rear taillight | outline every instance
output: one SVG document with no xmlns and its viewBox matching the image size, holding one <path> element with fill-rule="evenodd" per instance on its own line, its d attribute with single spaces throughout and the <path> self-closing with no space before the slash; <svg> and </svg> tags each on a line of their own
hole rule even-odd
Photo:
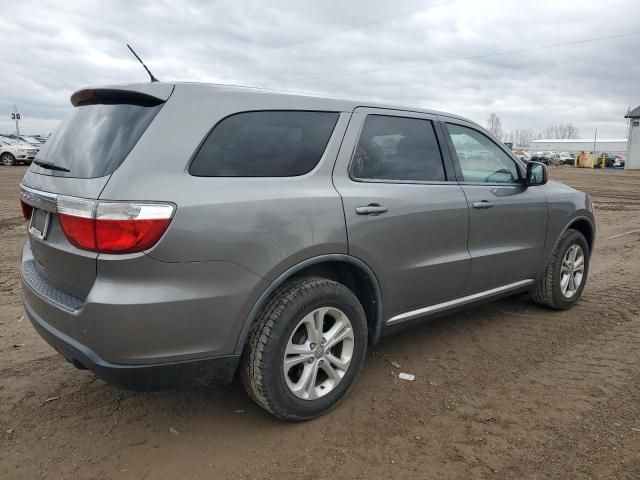
<svg viewBox="0 0 640 480">
<path fill-rule="evenodd" d="M 33 207 L 26 203 L 21 199 L 20 202 L 23 215 L 26 220 L 30 220 L 32 215 Z"/>
<path fill-rule="evenodd" d="M 87 200 L 69 197 L 59 196 L 57 203 L 58 217 L 63 231 L 70 242 L 78 248 L 100 252 L 118 254 L 139 252 L 150 248 L 155 245 L 166 230 L 171 221 L 174 211 L 174 206 L 170 204 L 154 203 L 122 202 L 108 202 Z"/>
<path fill-rule="evenodd" d="M 97 250 L 95 238 L 95 210 L 97 202 L 95 201 L 70 197 L 58 196 L 57 203 L 58 218 L 63 231 L 70 243 L 79 248 L 87 250 Z"/>
<path fill-rule="evenodd" d="M 165 204 L 113 203 L 101 202 L 97 204 L 96 217 L 96 242 L 98 251 L 113 253 L 127 253 L 143 251 L 155 245 L 166 230 L 172 218 L 174 206 Z"/>
</svg>

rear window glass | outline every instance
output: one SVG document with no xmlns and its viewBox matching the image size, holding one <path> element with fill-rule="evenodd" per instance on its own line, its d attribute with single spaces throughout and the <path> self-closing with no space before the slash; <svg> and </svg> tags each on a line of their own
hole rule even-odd
<svg viewBox="0 0 640 480">
<path fill-rule="evenodd" d="M 148 107 L 124 104 L 93 104 L 75 108 L 72 114 L 64 120 L 47 141 L 36 157 L 36 161 L 46 162 L 69 170 L 69 172 L 40 167 L 33 162 L 31 169 L 41 174 L 79 178 L 94 178 L 108 175 L 114 172 L 124 160 L 140 138 L 163 105 Z"/>
<path fill-rule="evenodd" d="M 191 164 L 189 171 L 193 176 L 238 177 L 281 177 L 302 175 L 312 170 L 318 163 L 325 149 L 337 121 L 339 114 L 335 112 L 297 111 L 257 111 L 236 114 L 224 119 L 211 131 Z"/>
</svg>

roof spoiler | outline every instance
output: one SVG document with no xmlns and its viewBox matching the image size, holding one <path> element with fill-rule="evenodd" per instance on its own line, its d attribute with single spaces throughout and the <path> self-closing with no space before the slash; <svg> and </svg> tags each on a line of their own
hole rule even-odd
<svg viewBox="0 0 640 480">
<path fill-rule="evenodd" d="M 79 90 L 72 94 L 70 100 L 74 107 L 96 104 L 118 104 L 135 105 L 145 107 L 151 107 L 159 105 L 165 102 L 169 97 L 173 90 L 173 85 L 169 84 L 156 84 L 159 88 L 148 89 L 141 86 L 121 87 L 87 88 Z"/>
</svg>

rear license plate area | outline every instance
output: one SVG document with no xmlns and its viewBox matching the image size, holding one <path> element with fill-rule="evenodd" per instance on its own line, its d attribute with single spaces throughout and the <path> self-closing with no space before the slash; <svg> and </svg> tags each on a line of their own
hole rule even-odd
<svg viewBox="0 0 640 480">
<path fill-rule="evenodd" d="M 40 239 L 45 240 L 50 220 L 50 213 L 40 209 L 34 208 L 32 212 L 30 223 L 28 229 L 31 234 Z"/>
</svg>

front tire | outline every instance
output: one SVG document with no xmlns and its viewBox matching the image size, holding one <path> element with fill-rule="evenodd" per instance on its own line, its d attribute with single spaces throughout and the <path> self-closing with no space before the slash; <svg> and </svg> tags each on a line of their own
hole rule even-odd
<svg viewBox="0 0 640 480">
<path fill-rule="evenodd" d="M 16 162 L 15 158 L 11 153 L 5 152 L 0 158 L 1 161 L 3 165 L 8 166 L 14 166 Z"/>
<path fill-rule="evenodd" d="M 586 283 L 588 273 L 590 253 L 588 244 L 583 234 L 573 229 L 568 229 L 561 237 L 555 249 L 552 257 L 544 273 L 537 281 L 531 295 L 535 302 L 554 309 L 563 310 L 573 307 L 580 299 Z"/>
<path fill-rule="evenodd" d="M 243 383 L 248 393 L 253 400 L 278 418 L 291 421 L 300 421 L 312 419 L 330 411 L 343 399 L 355 381 L 363 365 L 367 346 L 367 325 L 363 308 L 352 291 L 342 284 L 321 277 L 306 277 L 288 282 L 275 292 L 257 320 L 250 334 L 249 343 L 243 359 L 241 374 Z"/>
</svg>

